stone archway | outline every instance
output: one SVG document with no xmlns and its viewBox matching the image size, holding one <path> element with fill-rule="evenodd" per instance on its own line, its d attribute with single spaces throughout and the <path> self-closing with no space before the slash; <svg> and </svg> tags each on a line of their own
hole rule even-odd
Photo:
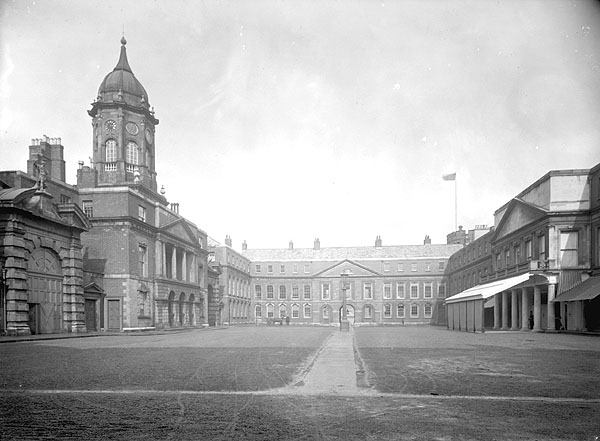
<svg viewBox="0 0 600 441">
<path fill-rule="evenodd" d="M 195 298 L 194 294 L 190 294 L 189 298 L 188 309 L 189 325 L 194 326 L 195 324 L 195 309 L 194 311 L 195 305 Z"/>
<path fill-rule="evenodd" d="M 172 290 L 169 294 L 168 303 L 168 313 L 169 327 L 174 327 L 175 325 L 175 294 Z"/>
<path fill-rule="evenodd" d="M 179 324 L 180 326 L 184 326 L 185 322 L 185 293 L 182 292 L 179 297 L 178 307 L 179 319 Z"/>
<path fill-rule="evenodd" d="M 63 317 L 63 302 L 62 269 L 59 257 L 53 252 L 44 248 L 38 248 L 32 252 L 27 261 L 27 287 L 28 319 L 31 334 L 50 333 L 57 333 L 62 331 Z"/>
<path fill-rule="evenodd" d="M 353 305 L 347 303 L 346 308 L 346 317 L 348 321 L 351 325 L 354 325 L 355 321 L 355 309 Z M 342 305 L 339 309 L 339 316 L 340 324 L 343 315 L 342 310 L 343 306 Z"/>
</svg>

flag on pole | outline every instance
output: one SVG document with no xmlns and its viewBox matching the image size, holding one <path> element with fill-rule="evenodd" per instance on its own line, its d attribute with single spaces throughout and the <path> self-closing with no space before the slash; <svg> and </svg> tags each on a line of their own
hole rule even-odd
<svg viewBox="0 0 600 441">
<path fill-rule="evenodd" d="M 443 175 L 442 178 L 443 180 L 448 181 L 455 181 L 456 179 L 456 173 L 452 173 L 452 174 Z"/>
</svg>

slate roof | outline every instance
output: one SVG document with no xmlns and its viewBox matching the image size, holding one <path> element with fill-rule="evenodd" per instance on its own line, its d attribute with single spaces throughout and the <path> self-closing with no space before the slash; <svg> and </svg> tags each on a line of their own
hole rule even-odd
<svg viewBox="0 0 600 441">
<path fill-rule="evenodd" d="M 447 258 L 460 249 L 463 245 L 431 244 L 429 245 L 406 245 L 374 247 L 327 247 L 316 250 L 312 248 L 278 249 L 250 249 L 242 251 L 242 255 L 252 261 L 337 261 L 346 259 L 355 260 L 412 259 L 422 259 Z"/>
</svg>

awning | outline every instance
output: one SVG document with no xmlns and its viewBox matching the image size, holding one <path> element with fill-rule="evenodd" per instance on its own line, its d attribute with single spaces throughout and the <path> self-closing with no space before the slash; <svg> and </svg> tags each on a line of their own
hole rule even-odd
<svg viewBox="0 0 600 441">
<path fill-rule="evenodd" d="M 473 287 L 452 296 L 446 299 L 444 303 L 453 303 L 471 300 L 477 300 L 481 299 L 485 300 L 496 294 L 509 289 L 527 281 L 534 274 L 526 273 L 521 275 L 484 284 Z"/>
<path fill-rule="evenodd" d="M 574 301 L 589 300 L 594 298 L 600 295 L 600 276 L 596 276 L 588 279 L 578 285 L 563 293 L 556 297 L 554 301 L 562 302 L 569 301 Z"/>
</svg>

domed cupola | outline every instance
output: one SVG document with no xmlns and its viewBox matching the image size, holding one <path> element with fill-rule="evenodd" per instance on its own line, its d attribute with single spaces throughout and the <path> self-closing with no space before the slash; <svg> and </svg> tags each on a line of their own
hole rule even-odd
<svg viewBox="0 0 600 441">
<path fill-rule="evenodd" d="M 131 106 L 148 109 L 149 105 L 147 92 L 134 75 L 128 61 L 126 51 L 126 41 L 124 37 L 121 40 L 121 47 L 119 60 L 113 71 L 106 75 L 99 88 L 98 93 L 98 99 L 104 103 L 115 102 L 124 102 Z"/>
</svg>

